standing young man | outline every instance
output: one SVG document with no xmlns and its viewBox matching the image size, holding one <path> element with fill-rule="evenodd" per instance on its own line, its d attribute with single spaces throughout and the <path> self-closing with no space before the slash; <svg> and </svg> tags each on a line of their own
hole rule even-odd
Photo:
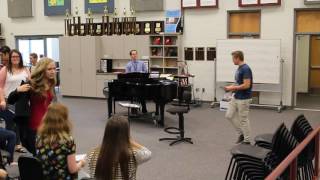
<svg viewBox="0 0 320 180">
<path fill-rule="evenodd" d="M 38 59 L 38 55 L 35 53 L 31 53 L 29 57 L 31 66 L 30 69 L 31 74 L 34 70 L 36 66 Z"/>
<path fill-rule="evenodd" d="M 250 68 L 244 61 L 244 56 L 242 51 L 234 51 L 232 53 L 233 63 L 238 66 L 235 77 L 235 85 L 230 85 L 225 87 L 225 90 L 234 92 L 234 95 L 230 102 L 226 115 L 226 118 L 229 119 L 235 128 L 239 135 L 238 141 L 236 143 L 250 144 L 250 124 L 248 116 L 249 114 L 249 109 L 252 98 L 252 87 L 253 79 L 252 72 Z"/>
</svg>

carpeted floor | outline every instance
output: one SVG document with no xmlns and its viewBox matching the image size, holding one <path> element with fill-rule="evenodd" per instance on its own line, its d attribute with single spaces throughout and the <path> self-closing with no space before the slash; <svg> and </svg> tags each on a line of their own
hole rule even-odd
<svg viewBox="0 0 320 180">
<path fill-rule="evenodd" d="M 138 168 L 138 180 L 219 180 L 223 179 L 230 159 L 229 151 L 232 147 L 237 137 L 235 132 L 230 123 L 224 117 L 224 112 L 220 112 L 217 108 L 211 109 L 208 104 L 203 104 L 202 107 L 192 108 L 190 112 L 185 115 L 185 126 L 186 136 L 190 137 L 194 140 L 194 145 L 186 144 L 180 144 L 170 147 L 168 142 L 159 142 L 157 138 L 171 136 L 163 132 L 162 128 L 155 127 L 151 121 L 147 122 L 133 121 L 131 124 L 131 135 L 135 140 L 149 148 L 152 152 L 152 159 Z M 60 101 L 68 106 L 70 111 L 70 116 L 73 122 L 73 132 L 77 145 L 77 153 L 85 153 L 100 143 L 102 138 L 106 121 L 106 100 L 74 98 L 60 98 Z M 258 134 L 265 133 L 272 133 L 280 123 L 285 122 L 288 127 L 290 127 L 295 117 L 303 112 L 314 126 L 320 125 L 320 112 L 314 112 L 286 110 L 281 113 L 273 110 L 255 109 L 251 109 L 250 116 L 252 131 L 252 137 Z M 166 113 L 165 118 L 166 125 L 173 126 L 177 125 L 177 117 Z M 126 114 L 127 110 L 118 107 L 117 112 Z M 148 103 L 149 111 L 153 111 L 153 103 Z"/>
<path fill-rule="evenodd" d="M 315 109 L 320 110 L 320 94 L 298 94 L 297 99 L 297 106 L 298 108 Z"/>
</svg>

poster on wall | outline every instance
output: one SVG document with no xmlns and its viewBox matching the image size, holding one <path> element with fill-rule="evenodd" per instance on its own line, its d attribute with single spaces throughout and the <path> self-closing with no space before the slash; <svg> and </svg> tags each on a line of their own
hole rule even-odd
<svg viewBox="0 0 320 180">
<path fill-rule="evenodd" d="M 66 13 L 66 11 L 72 12 L 71 9 L 71 0 L 44 0 L 44 12 L 45 16 L 52 16 L 65 15 Z"/>
<path fill-rule="evenodd" d="M 48 5 L 49 7 L 64 6 L 65 2 L 64 4 L 64 0 L 48 0 Z"/>
<path fill-rule="evenodd" d="M 103 14 L 104 12 L 106 6 L 108 10 L 108 13 L 113 13 L 114 11 L 114 0 L 85 0 L 85 13 L 88 13 L 88 9 L 90 9 L 92 13 L 98 13 Z"/>
<path fill-rule="evenodd" d="M 165 29 L 165 33 L 174 33 L 179 32 L 179 29 L 181 29 L 181 10 L 167 10 L 166 12 Z"/>
<path fill-rule="evenodd" d="M 100 3 L 106 3 L 109 1 L 107 0 L 89 0 L 90 5 L 91 4 Z"/>
</svg>

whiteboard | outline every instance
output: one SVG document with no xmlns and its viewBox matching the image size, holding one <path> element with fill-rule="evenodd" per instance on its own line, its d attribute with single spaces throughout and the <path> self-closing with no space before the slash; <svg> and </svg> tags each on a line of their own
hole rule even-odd
<svg viewBox="0 0 320 180">
<path fill-rule="evenodd" d="M 234 65 L 232 59 L 231 52 L 238 50 L 243 51 L 244 55 L 244 62 L 248 64 L 252 70 L 253 76 L 253 83 L 280 84 L 280 75 L 281 41 L 279 40 L 243 39 L 229 39 L 227 40 L 217 40 L 217 60 L 216 64 L 217 74 L 217 82 L 235 82 L 235 73 L 238 66 Z"/>
</svg>

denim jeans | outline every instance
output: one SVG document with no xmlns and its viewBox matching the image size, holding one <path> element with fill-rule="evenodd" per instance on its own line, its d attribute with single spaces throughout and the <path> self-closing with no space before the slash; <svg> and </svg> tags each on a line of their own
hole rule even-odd
<svg viewBox="0 0 320 180">
<path fill-rule="evenodd" d="M 16 134 L 16 143 L 19 144 L 21 143 L 19 134 L 18 134 L 17 130 L 18 130 L 15 121 L 14 123 L 14 119 L 15 115 L 14 112 L 13 112 L 8 109 L 0 111 L 0 118 L 2 118 L 5 122 L 5 128 L 8 130 L 14 131 Z"/>
<path fill-rule="evenodd" d="M 16 143 L 16 134 L 12 131 L 2 128 L 0 128 L 0 145 L 1 149 L 3 149 L 9 152 L 11 156 L 9 157 L 8 161 L 11 162 L 13 161 L 13 157 Z"/>
</svg>

